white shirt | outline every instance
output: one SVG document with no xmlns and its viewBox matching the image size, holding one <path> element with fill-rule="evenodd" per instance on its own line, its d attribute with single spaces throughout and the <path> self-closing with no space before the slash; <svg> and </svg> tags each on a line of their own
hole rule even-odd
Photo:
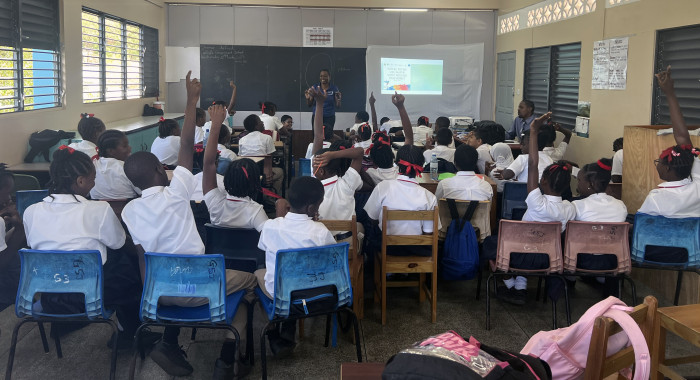
<svg viewBox="0 0 700 380">
<path fill-rule="evenodd" d="M 239 140 L 239 156 L 261 156 L 268 155 L 275 152 L 274 142 L 270 136 L 254 130 Z"/>
<path fill-rule="evenodd" d="M 199 127 L 195 127 L 195 143 L 202 143 L 209 132 L 211 128 L 211 121 L 207 121 L 201 128 Z M 230 133 L 232 133 L 232 129 L 229 125 L 227 120 L 228 118 L 221 123 L 224 125 L 228 128 Z"/>
<path fill-rule="evenodd" d="M 626 206 L 622 201 L 604 193 L 595 193 L 585 198 L 571 202 L 574 206 L 576 211 L 576 216 L 575 220 L 579 221 L 596 222 L 625 222 L 627 215 L 627 210 Z"/>
<path fill-rule="evenodd" d="M 205 202 L 209 211 L 211 223 L 215 225 L 233 228 L 254 229 L 261 231 L 264 223 L 269 219 L 263 210 L 263 206 L 247 197 L 243 198 L 231 196 L 224 190 L 216 188 L 204 195 Z"/>
<path fill-rule="evenodd" d="M 358 133 L 359 128 L 364 122 L 360 123 L 356 123 L 351 127 L 349 128 L 349 132 L 353 132 Z"/>
<path fill-rule="evenodd" d="M 281 128 L 282 128 L 282 123 L 280 119 L 276 116 L 271 116 L 267 114 L 263 113 L 262 113 L 259 117 L 263 123 L 266 130 L 277 131 Z"/>
<path fill-rule="evenodd" d="M 482 178 L 478 176 L 472 171 L 460 171 L 453 177 L 444 179 L 438 182 L 435 195 L 437 199 L 447 198 L 460 200 L 477 201 L 490 200 L 493 195 L 493 190 L 490 184 Z"/>
<path fill-rule="evenodd" d="M 485 163 L 494 161 L 490 154 L 491 145 L 484 143 L 477 148 L 476 147 L 477 154 L 478 152 L 477 168 L 481 174 L 485 174 Z"/>
<path fill-rule="evenodd" d="M 521 182 L 527 182 L 528 178 L 528 154 L 520 154 L 507 169 L 512 171 L 515 175 L 514 180 Z M 542 174 L 546 168 L 548 166 L 553 163 L 553 162 L 549 155 L 541 151 L 537 153 L 539 153 L 539 162 L 538 164 L 539 178 L 541 178 Z"/>
<path fill-rule="evenodd" d="M 308 145 L 306 153 L 305 158 L 310 159 L 314 156 L 316 152 L 313 152 L 313 142 Z M 330 147 L 331 145 L 331 143 L 326 141 L 323 141 L 322 148 L 325 149 Z"/>
<path fill-rule="evenodd" d="M 205 133 L 203 127 L 201 127 L 195 126 L 195 139 L 194 137 L 195 144 L 202 143 L 204 139 L 205 135 Z"/>
<path fill-rule="evenodd" d="M 265 287 L 269 294 L 274 297 L 274 288 L 276 260 L 278 250 L 300 248 L 308 248 L 335 244 L 336 242 L 332 234 L 322 223 L 313 221 L 312 218 L 306 215 L 289 212 L 285 217 L 280 217 L 272 219 L 265 223 L 261 232 L 258 248 L 266 251 L 266 273 L 264 277 L 265 283 Z"/>
<path fill-rule="evenodd" d="M 553 161 L 557 161 L 562 160 L 565 153 L 568 145 L 567 143 L 562 141 L 556 148 L 554 147 L 544 147 L 543 152 L 547 154 L 551 157 Z"/>
<path fill-rule="evenodd" d="M 194 177 L 190 171 L 179 166 L 173 172 L 173 177 L 168 187 L 156 186 L 142 190 L 142 196 L 128 203 L 122 211 L 122 219 L 127 226 L 135 244 L 140 244 L 146 252 L 170 253 L 175 254 L 204 254 L 204 246 L 198 233 L 190 204 L 190 199 L 194 191 Z"/>
<path fill-rule="evenodd" d="M 611 175 L 618 175 L 622 176 L 623 168 L 623 149 L 618 149 L 620 150 L 616 151 L 613 157 L 612 162 L 612 166 Z"/>
<path fill-rule="evenodd" d="M 106 158 L 102 157 L 93 161 L 96 171 L 95 185 L 90 192 L 90 197 L 94 200 L 113 200 L 130 199 L 138 197 L 142 192 L 134 186 L 124 173 L 124 162 L 114 158 Z"/>
<path fill-rule="evenodd" d="M 399 174 L 398 167 L 395 163 L 391 168 L 370 168 L 366 170 L 366 174 L 370 177 L 375 185 L 377 185 L 383 181 L 388 180 L 393 180 L 397 179 Z"/>
<path fill-rule="evenodd" d="M 6 226 L 3 218 L 0 218 L 0 254 L 7 249 L 6 240 Z"/>
<path fill-rule="evenodd" d="M 426 140 L 426 136 L 431 136 L 432 138 L 433 133 L 433 129 L 429 127 L 422 125 L 421 126 L 415 127 L 413 128 L 414 140 L 414 141 L 419 143 L 421 144 L 425 144 Z"/>
<path fill-rule="evenodd" d="M 63 194 L 54 194 L 43 199 L 43 201 L 30 206 L 26 210 L 23 217 L 27 243 L 32 249 L 43 250 L 98 250 L 101 255 L 103 265 L 107 259 L 107 248 L 116 249 L 120 248 L 124 245 L 126 236 L 124 230 L 117 217 L 108 203 L 101 201 L 90 201 L 79 195 Z"/>
<path fill-rule="evenodd" d="M 696 217 L 700 216 L 700 181 L 696 180 L 691 181 L 690 177 L 680 181 L 664 182 L 658 185 L 658 188 L 651 190 L 638 212 L 653 215 L 659 215 L 671 218 L 679 218 Z"/>
<path fill-rule="evenodd" d="M 438 159 L 443 159 L 452 163 L 454 163 L 454 155 L 456 150 L 443 145 L 436 145 L 433 149 L 427 150 L 423 152 L 425 163 L 429 164 L 432 158 L 432 154 L 435 153 Z"/>
<path fill-rule="evenodd" d="M 381 230 L 382 222 L 383 206 L 387 206 L 388 210 L 406 210 L 410 211 L 429 210 L 433 210 L 437 205 L 437 200 L 435 195 L 418 184 L 417 180 L 400 174 L 396 180 L 387 180 L 380 183 L 375 187 L 366 203 L 364 208 L 370 218 L 379 221 L 379 226 Z M 433 231 L 433 221 L 390 221 L 387 225 L 388 229 L 387 234 L 392 235 L 420 235 L 424 232 L 429 233 Z"/>
<path fill-rule="evenodd" d="M 194 184 L 195 188 L 190 199 L 192 201 L 199 202 L 204 201 L 205 197 L 204 197 L 202 184 L 203 172 L 199 172 L 199 173 L 193 176 Z M 224 176 L 217 173 L 216 176 L 217 188 L 225 192 Z"/>
<path fill-rule="evenodd" d="M 82 140 L 82 141 L 69 144 L 69 147 L 86 154 L 91 158 L 92 158 L 98 154 L 97 150 L 97 146 L 91 142 L 86 140 Z"/>
<path fill-rule="evenodd" d="M 401 120 L 389 120 L 380 126 L 380 130 L 385 132 L 388 134 L 391 128 L 402 127 L 402 125 Z"/>
<path fill-rule="evenodd" d="M 366 153 L 365 156 L 367 157 L 369 156 L 369 152 L 367 152 L 367 150 L 372 144 L 372 142 L 370 138 L 369 140 L 361 141 L 354 144 L 355 149 L 356 148 L 359 147 L 364 149 Z"/>
<path fill-rule="evenodd" d="M 156 137 L 151 147 L 151 152 L 158 158 L 161 163 L 168 165 L 177 165 L 180 146 L 180 136 L 168 136 L 165 138 Z"/>
<path fill-rule="evenodd" d="M 351 220 L 353 215 L 355 215 L 355 200 L 354 196 L 355 192 L 361 188 L 363 183 L 359 173 L 354 168 L 350 167 L 342 177 L 334 176 L 321 181 L 324 186 L 324 199 L 319 208 L 319 214 L 321 219 L 330 220 Z"/>
<path fill-rule="evenodd" d="M 695 157 L 693 163 L 691 171 L 691 177 L 695 180 L 700 181 L 700 157 Z"/>
<path fill-rule="evenodd" d="M 226 147 L 226 146 L 222 144 L 218 144 L 216 149 L 220 152 L 219 156 L 222 158 L 225 158 L 230 160 L 233 161 L 237 159 L 237 155 L 231 150 L 227 148 Z"/>
<path fill-rule="evenodd" d="M 575 219 L 576 215 L 575 207 L 568 201 L 562 200 L 561 196 L 543 195 L 538 187 L 530 192 L 526 198 L 527 210 L 523 217 L 522 221 L 547 222 L 560 222 L 562 225 L 562 232 L 566 229 L 566 225 L 569 220 Z"/>
</svg>

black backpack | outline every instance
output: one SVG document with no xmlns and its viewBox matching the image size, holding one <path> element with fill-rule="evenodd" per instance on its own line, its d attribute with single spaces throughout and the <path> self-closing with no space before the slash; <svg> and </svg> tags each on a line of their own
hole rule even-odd
<svg viewBox="0 0 700 380">
<path fill-rule="evenodd" d="M 161 109 L 156 108 L 151 106 L 145 103 L 142 116 L 153 116 L 164 115 L 164 111 Z"/>
<path fill-rule="evenodd" d="M 31 134 L 29 140 L 30 150 L 24 159 L 24 163 L 32 163 L 35 157 L 42 154 L 46 162 L 50 162 L 49 149 L 58 143 L 61 139 L 71 139 L 75 137 L 75 132 L 66 132 L 62 130 L 50 130 L 46 129 L 39 132 L 35 132 Z"/>
</svg>

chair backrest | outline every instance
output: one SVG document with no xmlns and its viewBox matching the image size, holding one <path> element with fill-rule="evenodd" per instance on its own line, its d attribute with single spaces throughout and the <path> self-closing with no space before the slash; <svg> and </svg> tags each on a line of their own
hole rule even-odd
<svg viewBox="0 0 700 380">
<path fill-rule="evenodd" d="M 525 202 L 528 194 L 527 189 L 527 183 L 523 182 L 504 182 L 503 191 L 501 217 L 503 219 L 513 219 L 513 209 L 527 209 L 527 206 Z"/>
<path fill-rule="evenodd" d="M 26 209 L 31 205 L 39 202 L 49 195 L 48 190 L 26 190 L 22 191 L 16 191 L 16 198 L 17 210 L 22 218 Z"/>
<path fill-rule="evenodd" d="M 100 252 L 96 250 L 84 251 L 49 251 L 23 249 L 19 251 L 21 263 L 20 281 L 15 306 L 15 312 L 18 317 L 30 316 L 71 317 L 85 317 L 92 319 L 97 317 L 108 318 L 110 313 L 103 306 L 103 283 L 102 260 Z M 85 313 L 66 315 L 57 315 L 34 311 L 32 307 L 36 293 L 79 293 L 85 296 Z"/>
<path fill-rule="evenodd" d="M 623 273 L 628 274 L 631 272 L 631 263 L 629 241 L 629 223 L 624 222 L 620 223 L 604 223 L 573 221 L 569 221 L 567 225 L 564 256 L 564 270 L 572 272 L 611 272 L 615 274 Z M 577 269 L 577 257 L 579 253 L 598 254 L 613 254 L 617 256 L 617 267 L 613 270 L 608 271 Z"/>
<path fill-rule="evenodd" d="M 632 259 L 641 262 L 651 262 L 645 259 L 645 251 L 647 245 L 685 248 L 688 253 L 688 263 L 684 265 L 676 263 L 665 265 L 692 267 L 700 266 L 700 218 L 668 218 L 661 216 L 654 216 L 641 213 L 636 213 L 633 229 L 632 250 Z M 664 265 L 666 263 L 660 263 L 654 262 L 654 264 Z"/>
<path fill-rule="evenodd" d="M 274 304 L 271 309 L 266 310 L 270 318 L 279 317 L 288 317 L 291 304 L 291 292 L 299 290 L 310 289 L 325 286 L 333 285 L 337 288 L 338 300 L 336 308 L 352 304 L 352 290 L 349 270 L 348 255 L 349 243 L 342 243 L 327 246 L 282 250 L 278 251 L 276 256 Z"/>
<path fill-rule="evenodd" d="M 534 222 L 514 221 L 501 219 L 499 226 L 497 255 L 496 264 L 496 268 L 503 271 L 510 271 L 510 253 L 531 253 L 548 254 L 550 263 L 549 268 L 534 270 L 516 269 L 521 272 L 531 272 L 562 273 L 563 269 L 561 243 L 561 223 L 557 222 Z"/>
<path fill-rule="evenodd" d="M 226 314 L 226 286 L 225 263 L 223 255 L 191 255 L 169 254 L 145 252 L 145 272 L 143 293 L 141 301 L 139 315 L 142 321 L 153 320 L 159 320 L 158 313 L 158 302 L 161 296 L 178 297 L 199 297 L 209 299 L 210 317 L 205 319 L 175 319 L 184 322 L 201 322 L 205 321 L 218 322 L 227 321 Z"/>
<path fill-rule="evenodd" d="M 311 168 L 311 159 L 301 158 L 299 160 L 299 176 L 311 176 L 312 171 Z"/>
<path fill-rule="evenodd" d="M 490 211 L 491 203 L 490 201 L 480 201 L 470 221 L 472 226 L 479 229 L 479 241 L 482 241 L 487 236 L 491 235 L 491 215 Z M 439 238 L 444 239 L 447 233 L 448 228 L 452 219 L 446 199 L 440 199 L 438 205 L 439 217 L 441 224 L 441 228 L 439 232 Z M 457 210 L 461 218 L 464 215 L 469 205 L 470 201 L 456 200 Z"/>
<path fill-rule="evenodd" d="M 37 178 L 33 176 L 24 174 L 13 174 L 15 185 L 15 191 L 32 190 L 40 190 L 41 188 L 40 184 Z"/>
<path fill-rule="evenodd" d="M 252 273 L 265 266 L 265 252 L 257 247 L 260 237 L 260 233 L 254 229 L 243 229 L 218 226 L 209 223 L 205 224 L 206 231 L 205 254 L 222 254 L 225 258 L 227 269 L 234 269 Z"/>
<path fill-rule="evenodd" d="M 353 215 L 351 220 L 320 220 L 321 223 L 325 225 L 328 230 L 333 231 L 350 231 L 352 234 L 352 243 L 349 248 L 348 256 L 350 260 L 359 255 L 359 251 L 357 235 L 358 234 L 356 217 L 357 216 Z"/>
<path fill-rule="evenodd" d="M 595 319 L 591 338 L 584 375 L 585 380 L 595 380 L 605 378 L 623 369 L 635 364 L 635 359 L 633 346 L 626 347 L 611 356 L 607 357 L 608 345 L 609 338 L 623 331 L 622 327 L 610 317 L 600 316 Z M 647 347 L 651 350 L 654 331 L 653 326 L 654 318 L 658 305 L 657 299 L 652 296 L 647 296 L 642 304 L 638 305 L 629 313 L 632 318 L 639 326 L 647 343 Z"/>
<path fill-rule="evenodd" d="M 384 205 L 382 216 L 382 246 L 397 245 L 432 245 L 435 251 L 437 251 L 438 229 L 438 207 L 432 210 L 409 211 L 401 210 L 390 210 Z M 387 225 L 389 221 L 433 221 L 433 234 L 411 235 L 387 235 Z"/>
</svg>

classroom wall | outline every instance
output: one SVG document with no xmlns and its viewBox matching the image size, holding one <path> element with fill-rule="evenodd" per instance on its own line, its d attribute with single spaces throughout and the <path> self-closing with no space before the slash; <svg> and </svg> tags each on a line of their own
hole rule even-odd
<svg viewBox="0 0 700 380">
<path fill-rule="evenodd" d="M 0 131 L 2 138 L 0 145 L 0 162 L 12 164 L 21 162 L 27 152 L 27 143 L 30 134 L 38 130 L 50 129 L 76 130 L 80 112 L 93 113 L 106 122 L 141 115 L 144 103 L 150 103 L 156 98 L 149 98 L 88 104 L 83 104 L 82 97 L 81 13 L 84 6 L 130 20 L 159 30 L 160 48 L 160 87 L 162 95 L 165 89 L 164 76 L 164 43 L 167 33 L 165 27 L 165 4 L 160 0 L 129 0 L 111 1 L 89 0 L 62 0 L 61 5 L 62 78 L 64 94 L 63 107 L 5 114 L 0 114 Z"/>
<path fill-rule="evenodd" d="M 366 47 L 370 45 L 385 45 L 402 46 L 428 44 L 451 44 L 484 43 L 484 65 L 480 113 L 483 118 L 491 118 L 494 112 L 493 103 L 495 12 L 489 11 L 458 12 L 450 11 L 430 11 L 425 13 L 389 12 L 370 10 L 284 8 L 225 6 L 169 5 L 167 9 L 168 36 L 167 46 L 191 47 L 203 44 L 223 44 L 277 46 L 301 46 L 303 26 L 319 26 L 334 27 L 334 47 Z M 167 108 L 171 111 L 182 111 L 185 105 L 184 79 L 178 83 L 168 83 Z M 310 129 L 311 112 L 296 112 L 289 114 L 295 119 L 295 129 Z M 351 112 L 341 112 L 337 114 L 336 126 L 350 126 L 353 122 L 356 109 Z M 242 125 L 242 121 L 248 114 L 259 110 L 239 110 L 234 117 L 234 125 Z M 246 96 L 240 92 L 237 96 Z"/>
<path fill-rule="evenodd" d="M 655 39 L 657 30 L 688 25 L 700 24 L 700 14 L 697 0 L 644 0 L 606 9 L 604 0 L 597 0 L 595 12 L 568 20 L 496 36 L 496 52 L 516 51 L 515 93 L 513 109 L 514 116 L 523 91 L 525 49 L 529 48 L 577 42 L 581 41 L 581 59 L 579 89 L 579 100 L 591 102 L 590 138 L 573 137 L 565 158 L 583 164 L 594 161 L 601 157 L 612 157 L 612 140 L 623 135 L 623 126 L 649 124 L 651 120 L 652 93 L 654 82 Z M 596 41 L 615 37 L 629 37 L 627 85 L 625 90 L 591 90 L 593 45 Z M 539 2 L 520 0 L 502 0 L 500 13 L 506 13 Z"/>
</svg>

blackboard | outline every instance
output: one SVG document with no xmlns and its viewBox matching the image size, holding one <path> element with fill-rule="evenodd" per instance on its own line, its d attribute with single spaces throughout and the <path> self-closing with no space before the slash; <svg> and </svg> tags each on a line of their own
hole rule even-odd
<svg viewBox="0 0 700 380">
<path fill-rule="evenodd" d="M 217 100 L 229 101 L 231 94 L 229 83 L 232 79 L 236 83 L 238 90 L 236 109 L 249 111 L 259 109 L 258 102 L 271 101 L 277 104 L 279 112 L 310 112 L 311 108 L 306 105 L 304 90 L 310 86 L 318 83 L 320 70 L 325 67 L 331 71 L 331 82 L 340 88 L 343 99 L 341 111 L 354 112 L 365 109 L 367 104 L 365 59 L 366 48 L 316 48 L 216 45 L 200 45 L 200 67 L 202 87 L 201 105 L 206 106 Z"/>
</svg>

